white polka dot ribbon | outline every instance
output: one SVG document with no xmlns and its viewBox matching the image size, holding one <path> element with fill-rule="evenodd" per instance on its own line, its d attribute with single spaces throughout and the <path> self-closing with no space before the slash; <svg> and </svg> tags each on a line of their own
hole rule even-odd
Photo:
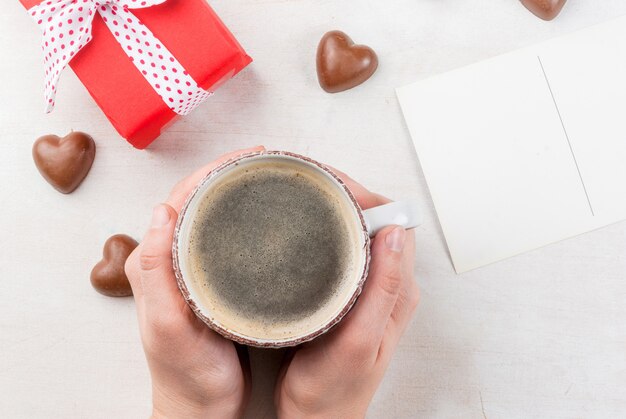
<svg viewBox="0 0 626 419">
<path fill-rule="evenodd" d="M 160 4 L 167 0 L 48 0 L 28 10 L 43 31 L 43 39 L 42 48 L 44 53 L 46 113 L 51 112 L 54 107 L 56 93 L 61 72 L 78 52 L 92 40 L 91 28 L 95 14 L 99 13 L 106 24 L 128 56 L 147 81 L 171 110 L 181 115 L 186 115 L 213 94 L 200 88 L 180 63 L 140 20 L 134 16 L 130 9 L 145 8 Z"/>
</svg>

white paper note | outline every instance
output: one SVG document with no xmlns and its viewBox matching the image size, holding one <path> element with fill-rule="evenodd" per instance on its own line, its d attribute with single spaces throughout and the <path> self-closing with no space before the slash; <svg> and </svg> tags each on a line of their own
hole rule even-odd
<svg viewBox="0 0 626 419">
<path fill-rule="evenodd" d="M 625 219 L 626 215 L 626 16 L 619 19 L 400 88 L 397 94 L 432 196 L 456 271 L 460 273 Z"/>
</svg>

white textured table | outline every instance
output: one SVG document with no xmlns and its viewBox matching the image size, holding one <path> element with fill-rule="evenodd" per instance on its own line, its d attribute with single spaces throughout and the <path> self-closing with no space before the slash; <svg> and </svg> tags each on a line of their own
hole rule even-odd
<svg viewBox="0 0 626 419">
<path fill-rule="evenodd" d="M 42 116 L 41 66 L 38 30 L 16 0 L 5 0 L 0 19 L 0 192 L 0 418 L 144 418 L 150 410 L 149 376 L 140 344 L 132 299 L 107 299 L 92 291 L 88 277 L 106 238 L 118 231 L 141 237 L 153 205 L 164 199 L 173 183 L 194 168 L 229 150 L 257 144 L 304 153 L 343 169 L 370 188 L 396 198 L 419 197 L 426 214 L 426 222 L 418 231 L 417 276 L 423 291 L 422 303 L 370 408 L 370 418 L 624 418 L 626 400 L 626 222 L 460 276 L 454 274 L 427 189 L 395 99 L 394 87 L 626 13 L 624 0 L 570 0 L 558 20 L 547 24 L 530 15 L 514 0 L 381 0 L 215 0 L 211 3 L 256 62 L 193 115 L 175 124 L 148 152 L 135 151 L 118 137 L 71 72 L 65 73 L 54 115 Z M 72 128 L 93 134 L 98 144 L 97 159 L 87 180 L 75 194 L 65 197 L 52 190 L 36 172 L 30 154 L 33 140 L 44 133 L 64 134 Z M 334 96 L 323 93 L 317 85 L 314 66 L 316 43 L 325 31 L 338 28 L 379 52 L 381 68 L 365 86 Z M 276 352 L 255 352 L 254 417 L 271 417 L 271 373 Z"/>
</svg>

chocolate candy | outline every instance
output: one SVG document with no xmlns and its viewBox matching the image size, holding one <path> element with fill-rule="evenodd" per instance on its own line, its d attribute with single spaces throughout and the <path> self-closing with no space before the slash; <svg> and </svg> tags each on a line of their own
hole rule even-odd
<svg viewBox="0 0 626 419">
<path fill-rule="evenodd" d="M 112 297 L 122 297 L 134 295 L 124 269 L 127 258 L 138 245 L 134 239 L 126 235 L 114 235 L 107 240 L 104 246 L 103 253 L 103 259 L 92 269 L 90 278 L 92 286 L 101 294 Z"/>
<path fill-rule="evenodd" d="M 559 14 L 567 0 L 521 0 L 522 4 L 535 15 L 544 20 L 548 21 L 553 19 Z"/>
<path fill-rule="evenodd" d="M 40 138 L 34 143 L 32 153 L 36 166 L 43 177 L 56 189 L 61 193 L 68 194 L 74 191 L 82 182 L 90 170 L 94 160 L 96 148 L 94 140 L 87 134 L 80 132 L 73 132 L 62 138 L 55 135 L 47 135 Z"/>
<path fill-rule="evenodd" d="M 363 83 L 373 75 L 378 66 L 378 59 L 376 54 L 371 48 L 361 45 L 355 45 L 351 38 L 341 31 L 332 31 L 325 34 L 320 41 L 317 52 L 317 73 L 320 86 L 328 93 L 335 93 L 347 90 Z"/>
</svg>

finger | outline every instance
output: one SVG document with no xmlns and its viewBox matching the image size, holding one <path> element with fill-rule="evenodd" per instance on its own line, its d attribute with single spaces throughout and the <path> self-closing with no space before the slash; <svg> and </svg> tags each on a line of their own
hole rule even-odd
<svg viewBox="0 0 626 419">
<path fill-rule="evenodd" d="M 420 296 L 419 288 L 414 276 L 414 264 L 415 258 L 414 254 L 415 248 L 413 231 L 407 233 L 403 262 L 404 278 L 403 285 L 386 328 L 380 352 L 384 357 L 386 352 L 392 352 L 397 345 L 414 314 L 419 302 Z"/>
<path fill-rule="evenodd" d="M 151 225 L 140 246 L 137 265 L 138 271 L 141 304 L 145 310 L 158 310 L 165 313 L 170 312 L 181 305 L 184 301 L 178 289 L 174 275 L 172 264 L 172 246 L 174 230 L 178 215 L 173 208 L 165 204 L 160 204 L 154 208 Z"/>
<path fill-rule="evenodd" d="M 173 188 L 166 202 L 168 204 L 177 211 L 180 211 L 187 197 L 204 177 L 210 172 L 227 161 L 242 155 L 266 150 L 264 146 L 258 146 L 256 147 L 239 150 L 223 155 L 214 161 L 197 170 L 192 174 L 181 181 Z"/>
<path fill-rule="evenodd" d="M 403 271 L 402 267 L 403 253 L 407 233 L 401 226 L 389 226 L 378 233 L 372 245 L 372 258 L 369 274 L 363 292 L 346 321 L 347 323 L 344 333 L 347 339 L 353 340 L 357 335 L 377 350 L 372 353 L 377 353 L 387 325 L 403 285 Z"/>
<path fill-rule="evenodd" d="M 346 185 L 355 196 L 359 204 L 363 209 L 367 209 L 385 204 L 391 202 L 391 200 L 381 195 L 371 192 L 346 174 L 341 171 L 329 166 L 329 167 Z"/>
<path fill-rule="evenodd" d="M 284 353 L 281 361 L 281 365 L 279 371 L 277 375 L 276 381 L 278 384 L 280 386 L 286 374 L 288 369 L 292 362 L 296 354 L 297 350 L 296 348 L 291 347 L 286 349 Z"/>
<path fill-rule="evenodd" d="M 131 286 L 136 304 L 138 305 L 141 304 L 143 291 L 141 285 L 139 277 L 140 276 L 139 265 L 139 254 L 141 250 L 141 244 L 139 244 L 129 256 L 125 263 L 125 272 Z"/>
<path fill-rule="evenodd" d="M 297 350 L 296 348 L 291 347 L 286 349 L 283 355 L 278 373 L 276 377 L 275 384 L 275 388 L 278 389 L 282 388 L 283 382 L 291 364 L 296 354 Z M 281 391 L 275 391 L 274 396 L 274 401 L 277 406 L 280 402 Z"/>
<path fill-rule="evenodd" d="M 418 286 L 414 282 L 405 287 L 401 292 L 396 306 L 389 321 L 378 352 L 377 362 L 389 362 L 405 331 L 413 317 L 418 305 L 420 297 Z"/>
</svg>

